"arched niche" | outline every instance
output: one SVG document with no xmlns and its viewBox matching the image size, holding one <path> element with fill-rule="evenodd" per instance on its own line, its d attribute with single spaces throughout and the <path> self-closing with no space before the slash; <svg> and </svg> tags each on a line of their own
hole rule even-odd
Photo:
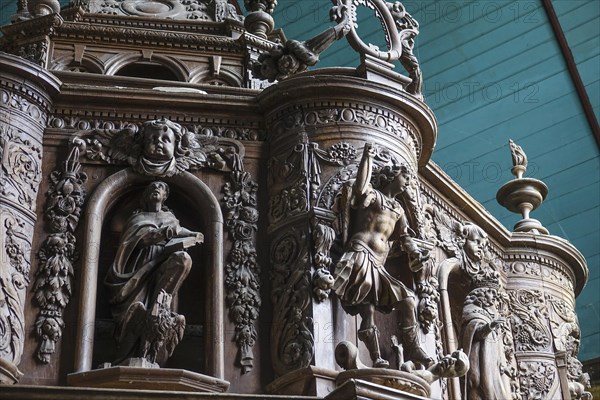
<svg viewBox="0 0 600 400">
<path fill-rule="evenodd" d="M 93 357 L 98 281 L 105 278 L 99 275 L 99 262 L 103 225 L 108 214 L 122 199 L 126 199 L 133 190 L 140 189 L 155 178 L 140 175 L 130 169 L 125 169 L 110 176 L 100 183 L 88 201 L 84 222 L 84 234 L 82 246 L 80 289 L 80 301 L 76 331 L 75 372 L 91 371 Z M 224 351 L 223 328 L 224 299 L 223 288 L 223 218 L 218 201 L 206 184 L 192 174 L 185 172 L 174 177 L 161 179 L 170 185 L 172 194 L 176 192 L 187 204 L 193 204 L 201 215 L 200 220 L 204 230 L 205 240 L 202 251 L 205 264 L 197 267 L 204 268 L 205 311 L 204 340 L 204 348 L 212 357 L 206 357 L 203 373 L 222 379 L 224 375 Z"/>
</svg>

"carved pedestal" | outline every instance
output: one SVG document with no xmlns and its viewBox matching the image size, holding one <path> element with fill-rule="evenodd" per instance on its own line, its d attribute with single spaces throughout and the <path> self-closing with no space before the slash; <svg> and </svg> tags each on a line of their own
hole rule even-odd
<svg viewBox="0 0 600 400">
<path fill-rule="evenodd" d="M 436 123 L 432 112 L 419 100 L 403 91 L 365 78 L 367 72 L 376 73 L 366 67 L 360 76 L 355 70 L 346 69 L 324 70 L 302 74 L 285 80 L 265 90 L 259 97 L 259 103 L 264 110 L 270 148 L 269 173 L 269 215 L 270 259 L 273 277 L 272 289 L 273 325 L 271 334 L 272 362 L 277 378 L 269 387 L 272 392 L 324 396 L 335 388 L 336 365 L 332 356 L 336 344 L 343 340 L 357 341 L 357 320 L 343 311 L 335 294 L 330 293 L 333 278 L 331 274 L 347 240 L 341 232 L 349 227 L 340 227 L 339 197 L 346 183 L 355 179 L 359 160 L 366 142 L 374 143 L 375 163 L 383 164 L 393 159 L 407 166 L 410 175 L 416 177 L 417 169 L 429 160 L 436 139 Z"/>
<path fill-rule="evenodd" d="M 21 359 L 26 333 L 24 315 L 25 293 L 30 281 L 31 253 L 31 245 L 36 217 L 36 202 L 40 183 L 42 179 L 42 138 L 51 104 L 51 96 L 58 92 L 60 83 L 54 76 L 37 66 L 18 57 L 0 53 L 0 252 L 0 346 L 0 383 L 17 383 L 21 375 L 17 368 Z"/>
<path fill-rule="evenodd" d="M 579 349 L 580 331 L 575 310 L 575 296 L 582 290 L 587 277 L 587 268 L 583 256 L 568 242 L 555 236 L 527 234 L 514 232 L 512 236 L 510 246 L 507 250 L 504 267 L 507 277 L 507 293 L 509 297 L 511 322 L 517 365 L 517 374 L 521 392 L 527 398 L 556 398 L 571 399 L 570 387 L 585 380 L 581 363 L 576 359 Z"/>
</svg>

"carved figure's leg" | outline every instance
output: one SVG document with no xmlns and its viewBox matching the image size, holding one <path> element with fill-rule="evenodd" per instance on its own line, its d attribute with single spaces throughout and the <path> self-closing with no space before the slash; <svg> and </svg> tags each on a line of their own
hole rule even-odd
<svg viewBox="0 0 600 400">
<path fill-rule="evenodd" d="M 366 304 L 362 306 L 361 305 L 360 314 L 362 318 L 361 328 L 358 332 L 358 338 L 363 342 L 364 342 L 369 352 L 375 368 L 385 368 L 389 367 L 389 362 L 381 357 L 379 341 L 379 329 L 375 326 L 374 321 L 375 306 L 371 304 Z"/>
<path fill-rule="evenodd" d="M 418 335 L 418 330 L 419 326 L 416 320 L 416 314 L 415 312 L 416 306 L 414 297 L 410 296 L 401 302 L 399 308 L 402 320 L 400 324 L 400 331 L 404 352 L 404 361 L 410 361 L 417 362 L 423 365 L 427 368 L 433 364 L 434 359 L 427 354 L 419 344 Z"/>
<path fill-rule="evenodd" d="M 150 308 L 155 303 L 161 290 L 163 290 L 175 298 L 181 285 L 189 273 L 192 265 L 192 260 L 188 253 L 184 251 L 180 251 L 173 253 L 161 264 L 156 272 L 156 277 L 153 295 L 149 304 Z"/>
</svg>

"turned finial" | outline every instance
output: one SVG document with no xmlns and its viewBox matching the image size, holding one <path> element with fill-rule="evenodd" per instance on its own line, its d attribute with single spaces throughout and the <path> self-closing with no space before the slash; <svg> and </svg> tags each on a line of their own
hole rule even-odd
<svg viewBox="0 0 600 400">
<path fill-rule="evenodd" d="M 517 179 L 522 179 L 523 175 L 526 170 L 528 162 L 527 157 L 524 151 L 521 146 L 517 145 L 512 139 L 509 139 L 509 143 L 513 165 L 511 171 Z"/>
</svg>

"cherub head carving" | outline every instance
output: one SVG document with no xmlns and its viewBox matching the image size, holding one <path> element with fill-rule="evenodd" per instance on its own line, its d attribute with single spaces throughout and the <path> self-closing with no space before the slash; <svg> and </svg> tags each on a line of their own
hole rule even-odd
<svg viewBox="0 0 600 400">
<path fill-rule="evenodd" d="M 463 235 L 465 240 L 464 249 L 466 255 L 472 262 L 479 262 L 483 260 L 486 252 L 486 248 L 488 244 L 488 238 L 486 233 L 478 226 L 470 223 L 468 223 L 463 226 Z"/>
<path fill-rule="evenodd" d="M 183 133 L 180 125 L 163 118 L 163 119 L 148 121 L 143 124 L 142 132 L 143 138 L 143 154 L 147 159 L 157 161 L 167 161 L 172 159 L 175 155 L 175 151 L 181 148 Z"/>
</svg>

